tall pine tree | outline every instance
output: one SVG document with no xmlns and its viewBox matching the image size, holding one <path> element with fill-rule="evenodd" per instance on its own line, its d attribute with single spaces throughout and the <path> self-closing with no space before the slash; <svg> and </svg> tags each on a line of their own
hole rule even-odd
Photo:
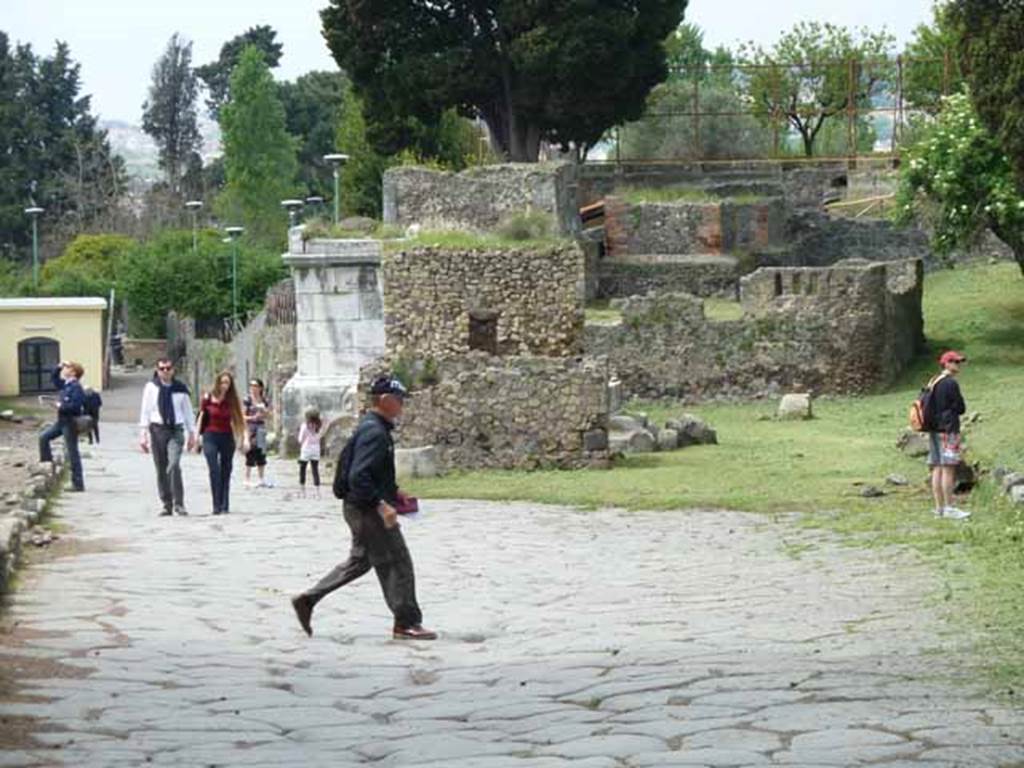
<svg viewBox="0 0 1024 768">
<path fill-rule="evenodd" d="M 278 96 L 278 89 L 259 49 L 250 45 L 243 52 L 231 77 L 230 88 L 231 98 L 221 111 L 221 119 L 226 185 L 218 201 L 221 217 L 227 223 L 240 223 L 245 226 L 250 239 L 270 245 L 280 243 L 286 233 L 286 219 L 280 206 L 280 201 L 296 193 L 297 162 L 295 140 L 287 133 L 284 109 Z"/>
<path fill-rule="evenodd" d="M 173 194 L 179 191 L 182 178 L 188 168 L 193 155 L 197 153 L 201 142 L 196 113 L 197 79 L 191 65 L 193 43 L 182 40 L 176 32 L 170 39 L 164 52 L 153 68 L 149 96 L 143 106 L 143 130 L 152 137 L 158 146 L 160 167 L 165 171 L 168 189 Z"/>
</svg>

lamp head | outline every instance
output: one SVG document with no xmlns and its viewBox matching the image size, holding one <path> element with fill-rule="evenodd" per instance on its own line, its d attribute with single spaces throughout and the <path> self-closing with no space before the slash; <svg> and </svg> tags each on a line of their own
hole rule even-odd
<svg viewBox="0 0 1024 768">
<path fill-rule="evenodd" d="M 297 199 L 288 199 L 280 201 L 281 206 L 290 212 L 293 212 L 301 209 L 304 205 L 304 201 Z"/>
<path fill-rule="evenodd" d="M 323 156 L 324 161 L 325 161 L 336 167 L 339 167 L 345 164 L 349 159 L 348 155 L 340 153 L 330 153 Z"/>
<path fill-rule="evenodd" d="M 35 217 L 43 213 L 44 209 L 40 207 L 36 206 L 25 208 L 24 212 L 30 216 Z"/>
<path fill-rule="evenodd" d="M 197 200 L 186 201 L 185 206 L 187 210 L 193 211 L 197 211 L 203 208 L 204 204 L 203 201 Z"/>
<path fill-rule="evenodd" d="M 244 231 L 244 227 L 238 226 L 230 226 L 225 228 L 225 231 L 231 240 L 235 240 L 242 235 Z"/>
</svg>

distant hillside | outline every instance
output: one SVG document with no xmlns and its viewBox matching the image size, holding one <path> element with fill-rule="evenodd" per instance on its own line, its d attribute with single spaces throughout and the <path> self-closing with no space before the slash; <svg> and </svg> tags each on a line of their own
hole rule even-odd
<svg viewBox="0 0 1024 768">
<path fill-rule="evenodd" d="M 147 185 L 160 180 L 161 174 L 158 163 L 158 152 L 155 143 L 139 126 L 116 120 L 101 121 L 101 127 L 107 130 L 112 149 L 125 160 L 129 176 Z M 219 125 L 209 119 L 201 118 L 199 127 L 203 138 L 201 153 L 204 162 L 221 154 Z"/>
</svg>

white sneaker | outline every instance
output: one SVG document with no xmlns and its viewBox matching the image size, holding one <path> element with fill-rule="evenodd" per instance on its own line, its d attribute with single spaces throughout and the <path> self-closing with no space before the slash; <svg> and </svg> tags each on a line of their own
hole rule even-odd
<svg viewBox="0 0 1024 768">
<path fill-rule="evenodd" d="M 971 516 L 971 512 L 963 510 L 952 506 L 948 506 L 943 511 L 943 517 L 955 520 L 965 520 Z"/>
</svg>

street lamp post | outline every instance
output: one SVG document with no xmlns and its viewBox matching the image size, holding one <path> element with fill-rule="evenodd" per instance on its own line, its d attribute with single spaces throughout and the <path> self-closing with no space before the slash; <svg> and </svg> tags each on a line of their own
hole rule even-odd
<svg viewBox="0 0 1024 768">
<path fill-rule="evenodd" d="M 333 202 L 334 212 L 334 225 L 338 224 L 340 217 L 340 168 L 350 159 L 347 155 L 339 153 L 331 153 L 323 156 L 324 160 L 332 165 L 333 170 L 334 192 L 334 198 Z"/>
<path fill-rule="evenodd" d="M 197 251 L 197 241 L 198 213 L 203 207 L 203 202 L 199 200 L 193 200 L 185 202 L 185 207 L 190 211 L 192 220 L 192 239 L 193 245 L 192 247 L 194 255 Z"/>
<path fill-rule="evenodd" d="M 323 209 L 324 199 L 322 196 L 316 195 L 314 196 L 310 196 L 306 198 L 305 202 L 307 206 L 311 206 L 316 213 L 317 216 L 323 216 Z"/>
<path fill-rule="evenodd" d="M 292 228 L 297 225 L 297 218 L 298 212 L 302 209 L 304 202 L 298 199 L 287 199 L 281 201 L 281 206 L 286 209 L 289 215 L 289 226 Z"/>
<path fill-rule="evenodd" d="M 231 226 L 224 229 L 230 239 L 232 244 L 232 318 L 233 324 L 237 322 L 238 318 L 238 240 L 244 231 L 244 228 L 240 226 Z"/>
<path fill-rule="evenodd" d="M 39 282 L 39 264 L 38 241 L 38 218 L 44 211 L 43 207 L 33 206 L 26 208 L 24 212 L 31 217 L 32 223 L 32 244 L 33 266 L 33 283 L 35 288 L 38 288 Z"/>
</svg>

